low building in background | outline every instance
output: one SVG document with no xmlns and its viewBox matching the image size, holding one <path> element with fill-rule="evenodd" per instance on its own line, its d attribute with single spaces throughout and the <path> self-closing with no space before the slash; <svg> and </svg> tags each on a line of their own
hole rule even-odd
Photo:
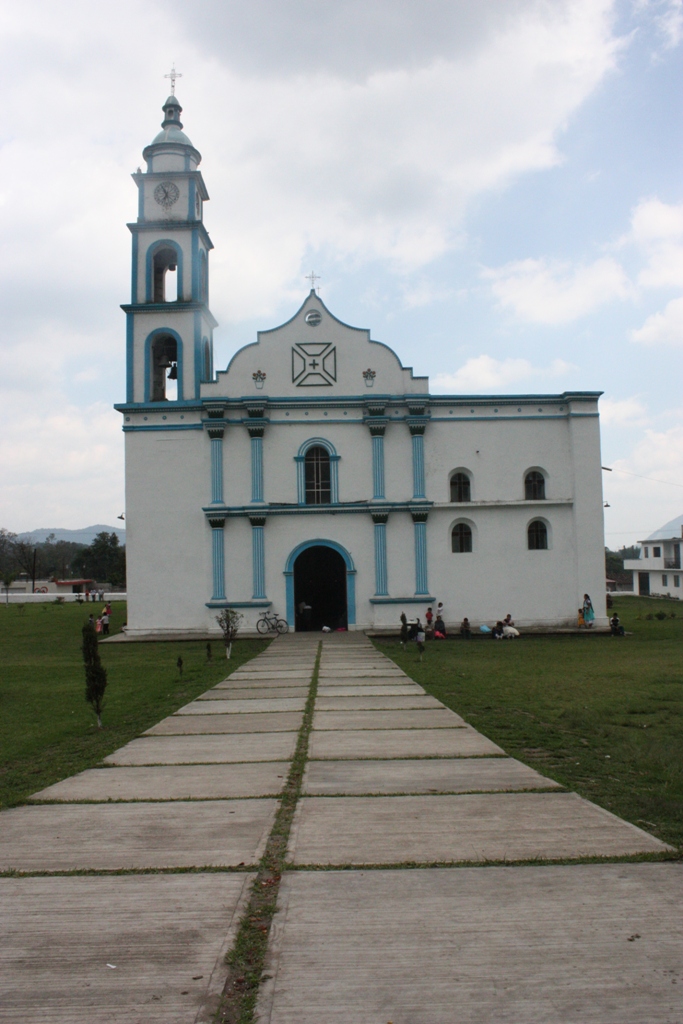
<svg viewBox="0 0 683 1024">
<path fill-rule="evenodd" d="M 633 580 L 632 591 L 641 596 L 663 596 L 680 599 L 683 593 L 681 567 L 681 546 L 683 542 L 683 515 L 666 524 L 646 539 L 638 542 L 641 548 L 640 559 L 624 560 L 624 569 L 632 572 Z"/>
</svg>

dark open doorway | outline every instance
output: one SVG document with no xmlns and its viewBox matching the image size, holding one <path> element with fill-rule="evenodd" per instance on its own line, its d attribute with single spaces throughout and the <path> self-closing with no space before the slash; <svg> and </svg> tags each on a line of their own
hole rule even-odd
<svg viewBox="0 0 683 1024">
<path fill-rule="evenodd" d="M 332 629 L 347 628 L 346 566 L 341 554 L 326 545 L 316 545 L 303 551 L 294 562 L 294 587 L 297 631 L 321 630 L 324 625 Z"/>
</svg>

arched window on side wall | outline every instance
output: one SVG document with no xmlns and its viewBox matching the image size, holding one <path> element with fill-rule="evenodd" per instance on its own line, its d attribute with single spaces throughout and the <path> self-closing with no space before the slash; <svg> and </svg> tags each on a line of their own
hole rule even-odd
<svg viewBox="0 0 683 1024">
<path fill-rule="evenodd" d="M 176 339 L 167 335 L 159 335 L 153 340 L 151 350 L 151 378 L 150 397 L 151 401 L 175 400 L 177 396 L 177 372 L 178 348 Z"/>
<path fill-rule="evenodd" d="M 176 301 L 178 297 L 177 290 L 177 253 L 172 247 L 161 247 L 153 255 L 153 302 L 159 302 Z"/>
<path fill-rule="evenodd" d="M 322 446 L 313 446 L 306 451 L 304 463 L 305 471 L 305 504 L 331 504 L 331 478 L 330 455 Z"/>
<path fill-rule="evenodd" d="M 525 478 L 525 500 L 538 500 L 545 499 L 545 479 L 542 473 L 538 471 L 530 471 Z"/>
<path fill-rule="evenodd" d="M 548 534 L 546 524 L 540 520 L 535 520 L 530 523 L 528 527 L 528 550 L 546 550 L 548 547 Z"/>
<path fill-rule="evenodd" d="M 471 485 L 469 476 L 462 472 L 457 472 L 451 477 L 450 484 L 450 498 L 451 502 L 471 502 Z"/>
<path fill-rule="evenodd" d="M 464 553 L 472 551 L 472 531 L 469 525 L 462 523 L 457 523 L 453 528 L 451 536 L 452 548 L 452 553 Z"/>
</svg>

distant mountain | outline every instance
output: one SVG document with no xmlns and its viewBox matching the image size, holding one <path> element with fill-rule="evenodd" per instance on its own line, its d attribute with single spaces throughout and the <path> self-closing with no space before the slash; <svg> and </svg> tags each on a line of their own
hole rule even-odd
<svg viewBox="0 0 683 1024">
<path fill-rule="evenodd" d="M 52 533 L 56 541 L 67 541 L 85 545 L 90 545 L 97 535 L 102 532 L 118 534 L 120 544 L 125 544 L 126 535 L 125 528 L 99 524 L 80 529 L 43 528 L 19 534 L 19 539 L 35 543 L 44 543 Z"/>
<path fill-rule="evenodd" d="M 654 532 L 651 536 L 646 539 L 651 540 L 659 540 L 670 539 L 674 537 L 680 537 L 683 526 L 683 514 L 670 521 Z"/>
</svg>

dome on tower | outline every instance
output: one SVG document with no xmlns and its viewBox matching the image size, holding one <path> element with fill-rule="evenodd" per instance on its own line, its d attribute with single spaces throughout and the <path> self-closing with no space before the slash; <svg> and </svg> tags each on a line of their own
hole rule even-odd
<svg viewBox="0 0 683 1024">
<path fill-rule="evenodd" d="M 183 125 L 180 119 L 182 108 L 176 96 L 172 93 L 163 104 L 164 119 L 161 125 L 162 129 L 144 151 L 143 156 L 148 162 L 157 157 L 162 158 L 163 166 L 159 165 L 156 169 L 160 170 L 173 169 L 163 161 L 164 153 L 171 157 L 176 154 L 176 161 L 181 158 L 184 166 L 185 157 L 190 161 L 189 169 L 195 169 L 201 160 L 201 155 L 194 147 L 188 136 L 182 131 Z"/>
</svg>

